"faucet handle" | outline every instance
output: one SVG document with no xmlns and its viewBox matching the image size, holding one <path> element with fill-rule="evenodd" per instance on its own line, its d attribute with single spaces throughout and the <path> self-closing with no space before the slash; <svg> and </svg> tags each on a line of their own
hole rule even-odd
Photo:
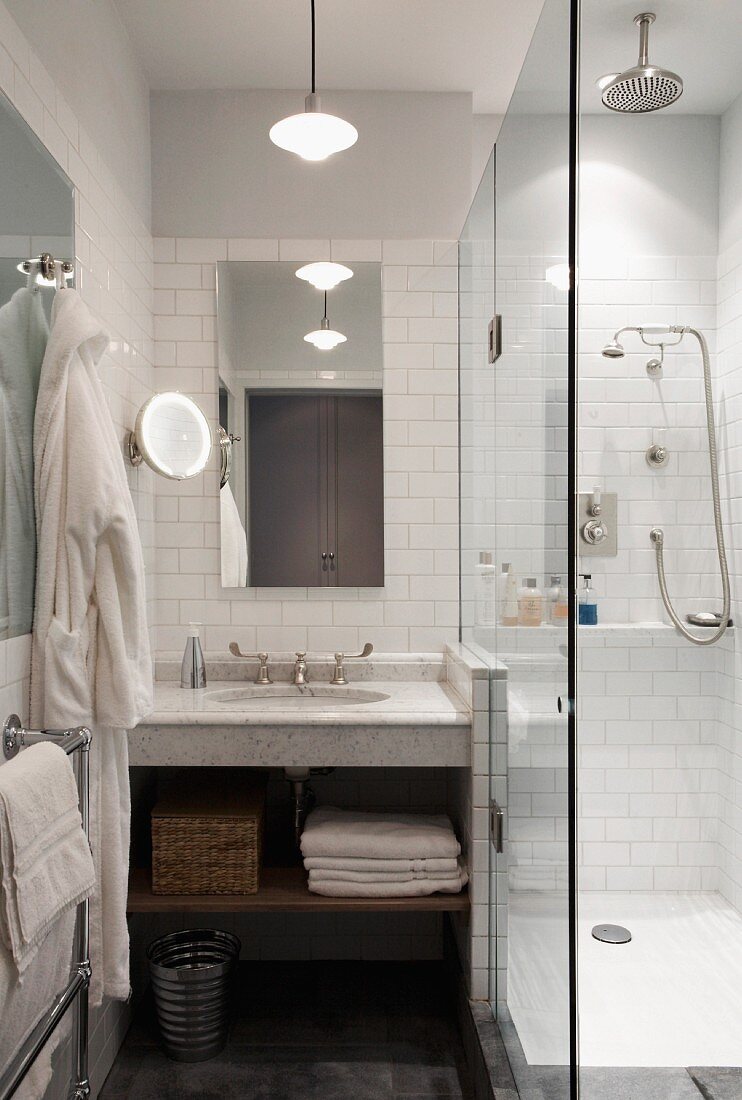
<svg viewBox="0 0 742 1100">
<path fill-rule="evenodd" d="M 243 653 L 240 649 L 238 643 L 234 642 L 229 644 L 229 650 L 232 655 L 244 659 L 255 659 L 259 661 L 259 668 L 255 683 L 266 685 L 272 683 L 269 675 L 268 666 L 268 653 L 264 651 L 256 653 Z"/>
<path fill-rule="evenodd" d="M 331 685 L 343 685 L 348 683 L 344 673 L 344 660 L 349 659 L 360 659 L 368 657 L 373 651 L 373 643 L 366 642 L 361 653 L 348 655 L 341 652 L 334 653 L 335 665 L 333 676 L 331 680 Z"/>
</svg>

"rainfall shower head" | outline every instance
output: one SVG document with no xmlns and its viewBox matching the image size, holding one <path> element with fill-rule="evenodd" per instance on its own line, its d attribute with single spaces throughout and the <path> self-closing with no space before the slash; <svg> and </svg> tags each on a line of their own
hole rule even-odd
<svg viewBox="0 0 742 1100">
<path fill-rule="evenodd" d="M 621 73 L 602 78 L 598 83 L 601 88 L 603 104 L 611 110 L 626 113 L 644 113 L 662 109 L 677 100 L 683 91 L 682 79 L 671 71 L 648 64 L 648 41 L 649 27 L 657 17 L 652 13 L 641 13 L 633 20 L 640 28 L 640 49 L 638 62 L 636 66 Z"/>
</svg>

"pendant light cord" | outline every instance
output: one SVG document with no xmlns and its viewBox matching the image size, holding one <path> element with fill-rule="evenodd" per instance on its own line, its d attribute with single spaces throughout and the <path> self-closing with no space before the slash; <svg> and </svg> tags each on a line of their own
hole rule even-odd
<svg viewBox="0 0 742 1100">
<path fill-rule="evenodd" d="M 327 320 L 327 291 L 325 291 L 324 294 L 324 320 Z"/>
<path fill-rule="evenodd" d="M 311 12 L 311 91 L 314 95 L 316 91 L 315 68 L 315 0 L 310 0 Z"/>
</svg>

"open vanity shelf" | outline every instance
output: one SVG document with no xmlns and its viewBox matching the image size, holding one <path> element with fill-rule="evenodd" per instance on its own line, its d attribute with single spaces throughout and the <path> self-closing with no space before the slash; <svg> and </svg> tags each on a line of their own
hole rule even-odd
<svg viewBox="0 0 742 1100">
<path fill-rule="evenodd" d="M 350 911 L 379 912 L 456 912 L 469 910 L 469 897 L 466 888 L 461 894 L 438 894 L 424 897 L 371 899 L 363 898 L 334 898 L 311 894 L 307 888 L 305 870 L 300 866 L 285 867 L 263 867 L 259 891 L 251 895 L 156 895 L 151 892 L 151 872 L 146 868 L 134 868 L 131 874 L 127 909 L 130 913 L 205 912 L 222 913 L 245 912 L 346 912 Z"/>
</svg>

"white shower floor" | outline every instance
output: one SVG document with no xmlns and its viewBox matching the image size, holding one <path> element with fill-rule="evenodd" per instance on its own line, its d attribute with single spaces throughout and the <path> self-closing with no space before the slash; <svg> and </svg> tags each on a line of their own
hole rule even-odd
<svg viewBox="0 0 742 1100">
<path fill-rule="evenodd" d="M 742 916 L 717 894 L 709 893 L 665 894 L 585 893 L 579 901 L 579 975 L 580 1063 L 585 1066 L 742 1066 Z M 565 899 L 512 891 L 510 898 L 509 1008 L 528 1062 L 533 1065 L 564 1064 L 567 1059 L 567 996 Z M 624 925 L 631 930 L 634 939 L 627 945 L 603 944 L 591 937 L 592 926 L 604 922 Z"/>
</svg>

